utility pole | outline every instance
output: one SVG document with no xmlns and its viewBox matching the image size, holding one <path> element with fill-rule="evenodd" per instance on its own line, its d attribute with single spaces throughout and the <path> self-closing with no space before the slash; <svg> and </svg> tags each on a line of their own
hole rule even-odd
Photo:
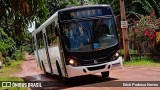
<svg viewBox="0 0 160 90">
<path fill-rule="evenodd" d="M 128 29 L 128 24 L 126 20 L 125 8 L 124 1 L 125 0 L 120 0 L 120 7 L 121 21 L 121 25 L 123 38 L 123 42 L 124 52 L 124 60 L 126 61 L 130 61 L 129 47 L 129 43 L 128 34 L 127 27 Z"/>
</svg>

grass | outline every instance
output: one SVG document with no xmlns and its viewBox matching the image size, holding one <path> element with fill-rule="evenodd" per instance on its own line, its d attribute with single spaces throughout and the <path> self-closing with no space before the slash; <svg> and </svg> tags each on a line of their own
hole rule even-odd
<svg viewBox="0 0 160 90">
<path fill-rule="evenodd" d="M 137 50 L 130 50 L 130 54 L 138 54 Z M 124 49 L 121 49 L 120 51 L 123 56 L 124 54 Z"/>
<path fill-rule="evenodd" d="M 11 65 L 6 67 L 4 65 L 2 69 L 0 69 L 0 90 L 28 90 L 28 88 L 13 87 L 6 88 L 2 87 L 1 86 L 1 82 L 4 81 L 20 81 L 24 82 L 25 81 L 21 78 L 12 76 L 10 76 L 21 71 L 22 70 L 21 66 L 20 66 L 23 61 L 21 60 L 17 61 L 11 61 Z"/>
<path fill-rule="evenodd" d="M 11 59 L 11 65 L 6 67 L 7 66 L 3 66 L 2 70 L 1 68 L 0 71 L 0 77 L 8 77 L 14 74 L 15 73 L 20 72 L 22 70 L 20 65 L 23 61 L 22 60 L 16 61 L 12 61 Z"/>
<path fill-rule="evenodd" d="M 137 58 L 133 57 L 135 58 L 131 58 L 131 61 L 127 62 L 125 61 L 123 62 L 124 66 L 135 66 L 138 67 L 136 66 L 141 67 L 160 67 L 160 60 L 155 60 L 148 57 L 142 57 L 141 59 Z"/>
<path fill-rule="evenodd" d="M 0 90 L 28 90 L 28 88 L 26 87 L 2 87 L 2 83 L 1 82 L 4 81 L 10 81 L 8 82 L 17 81 L 15 82 L 19 81 L 21 83 L 25 81 L 21 78 L 17 77 L 4 77 L 2 78 L 0 77 Z"/>
</svg>

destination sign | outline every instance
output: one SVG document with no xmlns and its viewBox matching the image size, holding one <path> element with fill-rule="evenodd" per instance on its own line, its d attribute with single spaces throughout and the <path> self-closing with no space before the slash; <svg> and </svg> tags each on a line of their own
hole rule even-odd
<svg viewBox="0 0 160 90">
<path fill-rule="evenodd" d="M 72 12 L 70 14 L 72 18 L 76 18 L 89 17 L 96 16 L 103 15 L 102 12 L 102 10 L 101 9 L 98 9 L 94 10 L 85 10 Z"/>
<path fill-rule="evenodd" d="M 62 12 L 61 14 L 60 12 L 60 19 L 63 20 L 68 20 L 72 19 L 85 18 L 92 17 L 101 16 L 108 15 L 112 15 L 112 12 L 110 8 L 108 7 L 102 7 L 100 8 L 87 8 L 81 9 L 83 8 L 79 9 L 76 9 Z"/>
</svg>

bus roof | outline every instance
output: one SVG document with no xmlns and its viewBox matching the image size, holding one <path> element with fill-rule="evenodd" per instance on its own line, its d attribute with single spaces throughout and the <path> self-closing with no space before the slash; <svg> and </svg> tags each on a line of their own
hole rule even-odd
<svg viewBox="0 0 160 90">
<path fill-rule="evenodd" d="M 56 12 L 48 19 L 40 26 L 38 28 L 32 32 L 32 36 L 33 35 L 40 31 L 45 27 L 50 24 L 54 21 L 55 21 L 56 18 L 58 18 L 58 11 Z"/>
<path fill-rule="evenodd" d="M 58 18 L 58 13 L 65 11 L 77 9 L 89 8 L 96 7 L 111 7 L 108 5 L 104 4 L 101 4 L 97 5 L 89 5 L 79 6 L 69 7 L 62 9 L 61 9 L 56 12 L 48 19 L 40 26 L 35 30 L 32 32 L 32 36 L 33 35 L 42 30 L 43 28 L 52 23 L 53 19 L 55 21 L 56 18 Z"/>
<path fill-rule="evenodd" d="M 79 9 L 86 8 L 99 7 L 111 7 L 109 5 L 105 4 L 99 4 L 97 5 L 90 5 L 78 6 L 69 7 L 62 9 L 58 10 L 58 12 L 61 12 L 70 10 Z"/>
</svg>

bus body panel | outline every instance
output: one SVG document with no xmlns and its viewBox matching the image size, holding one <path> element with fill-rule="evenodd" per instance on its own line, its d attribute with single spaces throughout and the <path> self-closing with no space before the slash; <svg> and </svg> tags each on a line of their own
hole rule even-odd
<svg viewBox="0 0 160 90">
<path fill-rule="evenodd" d="M 41 63 L 43 62 L 44 66 L 46 71 L 50 73 L 50 70 L 48 62 L 45 48 L 41 49 L 39 49 L 38 52 Z"/>
<path fill-rule="evenodd" d="M 37 53 L 35 49 L 35 55 L 37 56 L 36 61 L 40 61 L 41 64 L 43 63 L 41 61 L 43 61 L 45 65 L 44 64 L 46 71 L 50 73 L 50 69 L 49 71 L 50 66 L 49 66 L 47 61 L 49 60 L 47 60 L 46 47 L 48 50 L 49 55 L 49 59 L 50 59 L 52 64 L 51 64 L 53 71 L 52 69 L 53 74 L 57 74 L 58 76 L 57 70 L 56 63 L 55 65 L 56 60 L 57 60 L 60 65 L 60 67 L 62 67 L 61 60 L 59 60 L 54 58 L 53 60 L 53 57 L 57 57 L 60 58 L 59 55 L 55 54 L 57 55 L 54 55 L 55 52 L 54 51 L 58 50 L 57 51 L 58 54 L 59 50 L 58 47 L 59 49 L 58 43 L 56 47 L 57 48 L 51 48 L 53 47 L 49 48 L 47 47 L 49 47 L 48 44 L 44 45 L 45 47 L 44 46 L 43 50 L 39 49 L 38 50 L 36 46 L 37 51 Z M 55 22 L 56 26 L 57 25 L 58 17 L 57 19 L 58 15 L 56 11 L 56 13 L 49 18 L 51 19 L 49 19 L 44 23 L 36 30 L 32 32 L 32 36 L 36 36 L 37 33 L 41 31 L 44 33 L 42 34 L 46 34 L 46 29 L 47 25 L 52 24 L 50 23 Z M 46 43 L 48 42 L 46 38 L 46 41 L 43 42 Z M 39 57 L 40 60 L 38 60 Z M 43 38 L 44 40 L 44 35 Z M 36 41 L 35 43 L 37 43 Z M 52 51 L 53 50 L 53 53 Z"/>
<path fill-rule="evenodd" d="M 37 44 L 36 37 L 34 35 L 32 39 L 34 40 L 32 40 L 33 42 L 33 46 L 35 50 L 34 51 L 35 58 L 37 65 L 37 66 L 41 68 L 40 60 L 39 57 L 37 48 Z"/>
<path fill-rule="evenodd" d="M 68 65 L 66 66 L 68 73 L 68 78 L 74 77 L 77 76 L 85 75 L 98 73 L 108 71 L 115 69 L 119 69 L 123 68 L 122 59 L 122 57 L 119 57 L 118 59 L 114 61 L 101 64 L 88 66 L 83 66 L 77 67 L 79 66 L 75 67 L 72 67 L 74 66 Z M 87 69 L 89 68 L 95 68 L 95 70 L 92 70 L 94 71 Z M 98 69 L 98 67 L 100 67 L 103 66 L 105 67 L 102 69 Z M 110 65 L 110 68 L 107 67 Z M 97 68 L 97 71 L 96 69 Z"/>
<path fill-rule="evenodd" d="M 39 62 L 37 51 L 34 51 L 35 58 L 37 66 L 40 67 L 40 60 Z"/>
<path fill-rule="evenodd" d="M 59 65 L 62 66 L 60 59 L 61 59 L 60 56 L 59 47 L 57 46 L 49 46 L 49 50 L 50 58 L 53 70 L 53 74 L 54 74 L 58 75 L 57 66 L 56 65 L 56 61 L 58 61 Z"/>
</svg>

